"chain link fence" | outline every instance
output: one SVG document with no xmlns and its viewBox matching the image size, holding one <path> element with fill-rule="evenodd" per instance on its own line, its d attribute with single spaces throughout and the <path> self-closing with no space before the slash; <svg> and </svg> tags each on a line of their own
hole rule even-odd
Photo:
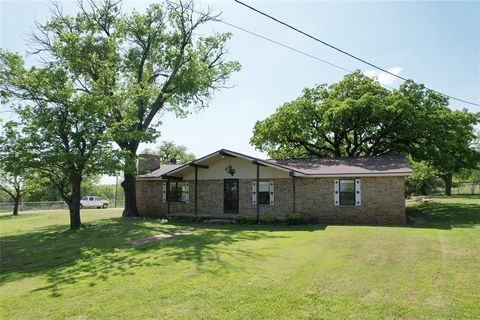
<svg viewBox="0 0 480 320">
<path fill-rule="evenodd" d="M 59 210 L 68 210 L 68 205 L 63 201 L 44 201 L 40 202 L 21 202 L 19 205 L 19 212 L 26 211 L 36 211 Z M 13 202 L 6 202 L 4 203 L 0 203 L 0 213 L 4 213 L 13 212 L 14 204 Z M 115 199 L 109 199 L 109 207 L 114 209 L 115 205 Z M 123 207 L 123 203 L 117 200 L 116 207 Z"/>
<path fill-rule="evenodd" d="M 453 182 L 451 191 L 452 195 L 476 195 L 480 194 L 480 183 L 462 182 L 458 183 L 454 183 Z M 443 194 L 444 192 L 444 188 L 442 185 L 441 187 L 437 187 L 434 193 L 437 194 Z"/>
</svg>

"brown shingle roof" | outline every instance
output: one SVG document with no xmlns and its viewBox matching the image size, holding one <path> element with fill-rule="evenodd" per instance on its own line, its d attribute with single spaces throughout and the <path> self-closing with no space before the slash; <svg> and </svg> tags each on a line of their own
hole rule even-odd
<svg viewBox="0 0 480 320">
<path fill-rule="evenodd" d="M 273 160 L 275 159 L 264 160 L 242 154 L 224 149 L 218 151 L 196 160 L 194 162 L 199 163 L 217 154 L 223 152 L 249 160 L 254 160 L 266 165 L 270 165 L 275 168 L 287 171 L 291 170 L 297 173 L 295 175 L 304 176 L 351 176 L 374 175 L 410 175 L 412 171 L 405 157 L 398 155 L 393 155 L 362 157 L 334 158 L 287 159 L 283 160 Z M 160 168 L 150 173 L 138 176 L 141 179 L 148 179 L 159 178 L 163 175 L 169 174 L 174 171 L 172 174 L 177 174 L 175 170 L 182 167 L 185 168 L 190 164 L 162 164 Z"/>
<path fill-rule="evenodd" d="M 367 174 L 377 174 L 381 175 L 398 174 L 411 174 L 412 171 L 404 156 L 384 156 L 359 157 L 337 158 L 323 158 L 301 159 L 271 160 L 266 161 L 285 167 L 292 169 L 307 175 L 344 175 Z"/>
<path fill-rule="evenodd" d="M 161 164 L 160 168 L 149 173 L 137 176 L 140 178 L 156 178 L 160 177 L 165 174 L 183 165 L 179 164 Z"/>
</svg>

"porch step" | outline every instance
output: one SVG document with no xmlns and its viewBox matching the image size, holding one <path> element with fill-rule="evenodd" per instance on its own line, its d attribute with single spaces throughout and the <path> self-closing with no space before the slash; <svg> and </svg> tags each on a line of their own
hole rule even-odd
<svg viewBox="0 0 480 320">
<path fill-rule="evenodd" d="M 205 219 L 204 222 L 206 224 L 230 224 L 234 223 L 234 220 L 232 219 Z"/>
</svg>

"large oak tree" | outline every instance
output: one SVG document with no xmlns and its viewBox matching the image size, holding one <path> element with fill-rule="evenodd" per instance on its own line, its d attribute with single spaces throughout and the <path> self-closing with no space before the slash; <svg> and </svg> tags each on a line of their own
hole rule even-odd
<svg viewBox="0 0 480 320">
<path fill-rule="evenodd" d="M 274 114 L 255 124 L 251 143 L 260 150 L 268 152 L 269 156 L 276 158 L 307 157 L 330 157 L 367 156 L 389 154 L 410 154 L 414 160 L 425 161 L 437 170 L 446 183 L 446 194 L 450 193 L 452 174 L 463 168 L 475 166 L 478 161 L 478 151 L 473 150 L 474 128 L 480 116 L 465 110 L 453 111 L 448 108 L 448 99 L 411 81 L 406 81 L 398 89 L 390 91 L 384 88 L 377 82 L 357 71 L 344 77 L 340 82 L 330 85 L 319 85 L 310 89 L 305 89 L 300 97 L 279 107 Z"/>
<path fill-rule="evenodd" d="M 224 87 L 231 74 L 241 68 L 237 62 L 226 60 L 226 45 L 231 34 L 220 33 L 204 36 L 200 34 L 200 26 L 219 18 L 209 10 L 200 12 L 194 9 L 193 2 L 152 4 L 142 13 L 136 11 L 126 14 L 121 12 L 121 1 L 104 0 L 100 3 L 92 1 L 79 4 L 79 13 L 74 16 L 65 16 L 59 8 L 46 24 L 40 25 L 34 39 L 37 51 L 44 54 L 44 59 L 60 64 L 75 75 L 77 85 L 89 94 L 100 82 L 104 91 L 97 91 L 97 103 L 104 101 L 112 107 L 113 119 L 109 126 L 110 137 L 118 144 L 124 155 L 124 180 L 122 184 L 125 195 L 124 216 L 137 216 L 135 187 L 136 165 L 136 153 L 141 142 L 150 142 L 158 136 L 158 113 L 171 111 L 180 116 L 186 116 L 192 108 L 198 109 L 206 106 L 214 91 Z"/>
</svg>

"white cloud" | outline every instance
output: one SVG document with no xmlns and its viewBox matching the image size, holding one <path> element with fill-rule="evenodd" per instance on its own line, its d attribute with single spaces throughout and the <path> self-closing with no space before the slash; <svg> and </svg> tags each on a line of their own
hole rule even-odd
<svg viewBox="0 0 480 320">
<path fill-rule="evenodd" d="M 397 78 L 394 76 L 388 73 L 375 70 L 369 70 L 363 73 L 369 77 L 377 80 L 380 84 L 387 85 L 391 85 Z M 386 69 L 390 72 L 396 75 L 397 75 L 402 71 L 402 67 L 396 66 L 388 69 Z"/>
</svg>

